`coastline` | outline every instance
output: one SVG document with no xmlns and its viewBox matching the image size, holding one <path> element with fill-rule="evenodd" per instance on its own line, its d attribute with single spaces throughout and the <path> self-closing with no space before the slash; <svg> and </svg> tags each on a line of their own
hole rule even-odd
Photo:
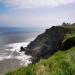
<svg viewBox="0 0 75 75">
<path fill-rule="evenodd" d="M 8 53 L 9 52 L 11 53 L 8 55 L 4 55 L 6 56 L 2 55 L 4 56 L 0 55 L 0 68 L 1 66 L 0 71 L 0 75 L 4 75 L 2 74 L 5 73 L 9 71 L 9 70 L 13 70 L 22 66 L 29 66 L 27 65 L 33 62 L 30 61 L 31 57 L 32 56 L 26 55 L 25 56 L 25 52 L 20 52 L 20 47 L 22 46 L 27 47 L 27 45 L 31 42 L 22 42 L 18 43 L 15 43 L 9 44 L 5 46 L 7 48 L 5 49 Z M 1 70 L 1 68 L 2 68 L 2 69 Z"/>
</svg>

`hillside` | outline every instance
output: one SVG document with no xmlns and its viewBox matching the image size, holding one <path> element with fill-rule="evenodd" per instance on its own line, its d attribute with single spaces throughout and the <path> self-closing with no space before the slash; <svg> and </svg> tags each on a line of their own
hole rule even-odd
<svg viewBox="0 0 75 75">
<path fill-rule="evenodd" d="M 58 26 L 54 26 L 49 29 L 45 29 L 47 30 L 42 34 L 38 35 L 36 39 L 29 44 L 25 50 L 25 53 L 30 55 L 33 56 L 33 60 L 32 58 L 33 62 L 39 61 L 41 58 L 47 58 L 52 55 L 56 52 L 62 49 L 63 49 L 63 45 L 67 39 L 75 36 L 75 28 L 74 24 L 69 25 L 65 24 L 67 25 Z"/>
<path fill-rule="evenodd" d="M 47 59 L 41 59 L 39 62 L 39 63 L 34 64 L 30 65 L 27 67 L 23 67 L 19 69 L 12 72 L 9 72 L 5 75 L 75 75 L 75 47 L 72 48 L 67 51 L 59 51 L 52 56 Z"/>
<path fill-rule="evenodd" d="M 33 64 L 32 64 L 27 67 L 23 67 L 19 69 L 12 72 L 9 72 L 5 75 L 75 75 L 75 23 L 70 25 L 55 26 L 51 27 L 52 28 L 46 30 L 43 34 L 39 35 L 36 39 L 29 44 L 25 50 L 27 55 L 28 54 L 29 54 L 33 56 L 33 57 L 32 61 L 37 63 Z"/>
</svg>

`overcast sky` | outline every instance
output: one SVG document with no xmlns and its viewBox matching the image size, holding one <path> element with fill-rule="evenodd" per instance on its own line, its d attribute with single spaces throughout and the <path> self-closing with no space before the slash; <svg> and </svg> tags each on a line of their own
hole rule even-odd
<svg viewBox="0 0 75 75">
<path fill-rule="evenodd" d="M 53 25 L 57 25 L 62 23 L 63 22 L 67 22 L 74 23 L 75 21 L 75 0 L 0 0 L 0 26 L 4 26 L 4 27 L 8 26 L 19 27 L 45 27 L 45 28 L 49 27 Z"/>
</svg>

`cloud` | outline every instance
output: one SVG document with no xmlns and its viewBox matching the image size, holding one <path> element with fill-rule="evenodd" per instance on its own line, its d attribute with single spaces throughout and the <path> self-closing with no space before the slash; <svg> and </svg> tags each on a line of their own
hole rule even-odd
<svg viewBox="0 0 75 75">
<path fill-rule="evenodd" d="M 0 0 L 0 2 L 6 5 L 7 7 L 18 8 L 24 9 L 25 8 L 34 8 L 38 7 L 49 6 L 53 7 L 57 6 L 71 3 L 75 2 L 75 0 Z"/>
<path fill-rule="evenodd" d="M 13 27 L 17 26 L 20 27 L 18 26 L 25 27 L 40 27 L 40 25 L 44 25 L 44 24 L 48 25 L 49 22 L 50 24 L 50 18 L 45 16 L 40 17 L 42 16 L 36 16 L 30 17 L 32 16 L 28 17 L 23 16 L 25 15 L 17 16 L 19 15 L 14 16 L 10 15 L 1 15 L 0 18 L 0 23 L 4 23 L 7 27 L 7 25 L 10 26 L 15 26 Z"/>
<path fill-rule="evenodd" d="M 10 14 L 9 13 L 4 15 L 5 14 L 1 15 L 0 16 L 0 23 L 1 21 L 0 27 L 1 25 L 1 23 L 3 27 L 3 24 L 6 28 L 6 26 L 17 27 L 46 27 L 44 28 L 49 27 L 55 25 L 59 25 L 63 22 L 68 22 L 72 23 L 75 22 L 75 16 L 72 12 L 68 13 L 70 12 L 62 14 L 64 12 L 60 11 L 57 11 L 55 15 L 54 14 L 40 15 L 33 15 L 29 16 L 31 15 L 26 16 L 27 14 L 26 15 L 22 14 L 17 14 L 16 12 L 16 15 Z M 74 12 L 74 11 L 73 10 L 73 12 Z M 12 13 L 13 13 L 13 12 L 12 11 Z M 24 11 L 24 13 L 25 13 L 25 12 Z M 58 12 L 58 13 L 57 14 L 57 12 Z M 60 13 L 59 14 L 59 12 L 60 12 Z M 41 12 L 41 14 L 42 14 L 42 13 Z"/>
</svg>

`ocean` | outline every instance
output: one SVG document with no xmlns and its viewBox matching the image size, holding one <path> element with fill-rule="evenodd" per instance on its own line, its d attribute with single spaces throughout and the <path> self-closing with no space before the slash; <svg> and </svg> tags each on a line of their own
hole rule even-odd
<svg viewBox="0 0 75 75">
<path fill-rule="evenodd" d="M 0 27 L 0 75 L 2 75 L 7 72 L 14 69 L 18 68 L 22 66 L 26 66 L 31 63 L 30 58 L 31 60 L 31 56 L 25 55 L 25 53 L 24 52 L 20 52 L 19 53 L 20 49 L 21 46 L 26 47 L 30 42 L 34 40 L 37 36 L 38 35 L 43 32 L 41 32 L 41 29 L 37 28 L 38 29 L 34 28 L 25 28 L 11 27 Z"/>
</svg>

